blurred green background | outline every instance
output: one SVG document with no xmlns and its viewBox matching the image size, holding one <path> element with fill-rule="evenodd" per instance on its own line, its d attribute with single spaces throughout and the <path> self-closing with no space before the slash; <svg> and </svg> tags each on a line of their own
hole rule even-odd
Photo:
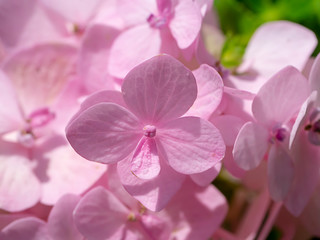
<svg viewBox="0 0 320 240">
<path fill-rule="evenodd" d="M 320 0 L 214 0 L 214 7 L 218 14 L 221 28 L 226 36 L 226 40 L 221 55 L 221 61 L 224 66 L 231 68 L 239 65 L 246 46 L 250 38 L 256 29 L 262 24 L 269 21 L 282 20 L 289 20 L 303 25 L 311 30 L 317 35 L 318 41 L 320 40 Z M 315 57 L 320 51 L 319 43 L 313 54 Z"/>
</svg>

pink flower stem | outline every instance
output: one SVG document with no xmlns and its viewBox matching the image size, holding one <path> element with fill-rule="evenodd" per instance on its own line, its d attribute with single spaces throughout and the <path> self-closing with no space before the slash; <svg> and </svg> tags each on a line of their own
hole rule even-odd
<svg viewBox="0 0 320 240">
<path fill-rule="evenodd" d="M 265 240 L 270 232 L 271 229 L 281 208 L 283 203 L 281 202 L 274 202 L 269 213 L 269 215 L 257 239 L 258 240 Z"/>
</svg>

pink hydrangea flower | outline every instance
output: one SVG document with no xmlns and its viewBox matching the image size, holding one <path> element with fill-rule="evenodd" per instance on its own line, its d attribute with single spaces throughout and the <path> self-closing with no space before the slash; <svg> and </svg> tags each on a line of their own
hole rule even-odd
<svg viewBox="0 0 320 240">
<path fill-rule="evenodd" d="M 181 117 L 193 104 L 197 95 L 197 86 L 193 74 L 178 61 L 168 55 L 162 55 L 153 58 L 139 65 L 128 73 L 122 86 L 122 93 L 123 99 L 121 105 L 109 102 L 100 102 L 93 97 L 88 100 L 85 107 L 75 116 L 66 129 L 67 138 L 74 149 L 82 156 L 89 160 L 108 164 L 117 163 L 119 174 L 123 176 L 122 181 L 128 184 L 136 179 L 158 182 L 157 184 L 168 181 L 168 176 L 177 176 L 182 182 L 182 176 L 204 172 L 211 168 L 223 158 L 225 150 L 225 146 L 219 131 L 209 122 L 197 117 Z M 179 187 L 179 183 L 174 189 L 170 190 L 172 195 Z M 101 94 L 96 96 L 101 99 Z"/>
<path fill-rule="evenodd" d="M 293 180 L 294 170 L 292 157 L 289 151 L 289 137 L 291 125 L 290 120 L 294 118 L 300 107 L 308 95 L 308 88 L 307 81 L 301 73 L 293 67 L 286 67 L 273 76 L 260 90 L 257 95 L 253 100 L 252 109 L 256 122 L 248 122 L 241 128 L 234 145 L 233 154 L 235 160 L 240 167 L 246 170 L 252 169 L 258 166 L 265 157 L 268 159 L 268 179 L 270 195 L 275 200 L 283 200 L 290 188 Z"/>
</svg>

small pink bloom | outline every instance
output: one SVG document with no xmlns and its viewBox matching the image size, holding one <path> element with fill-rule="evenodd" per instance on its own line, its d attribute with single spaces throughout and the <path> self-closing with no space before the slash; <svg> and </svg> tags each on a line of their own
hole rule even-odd
<svg viewBox="0 0 320 240">
<path fill-rule="evenodd" d="M 192 73 L 176 60 L 169 56 L 163 55 L 151 59 L 131 70 L 124 80 L 122 91 L 125 107 L 112 103 L 100 102 L 84 109 L 71 121 L 66 130 L 68 140 L 78 153 L 89 160 L 110 164 L 131 157 L 129 170 L 140 179 L 153 179 L 170 167 L 180 174 L 193 174 L 206 171 L 220 161 L 224 157 L 225 146 L 218 130 L 210 123 L 197 117 L 180 117 L 191 107 L 197 96 L 197 86 Z"/>
<path fill-rule="evenodd" d="M 234 145 L 233 154 L 235 160 L 240 167 L 246 170 L 252 169 L 258 166 L 265 156 L 268 158 L 268 178 L 270 195 L 276 200 L 283 200 L 288 193 L 293 180 L 294 169 L 292 157 L 288 149 L 290 125 L 290 121 L 295 115 L 305 99 L 307 98 L 308 92 L 307 80 L 293 67 L 286 67 L 273 76 L 260 90 L 257 95 L 253 100 L 252 109 L 256 122 L 247 122 L 241 129 Z"/>
</svg>

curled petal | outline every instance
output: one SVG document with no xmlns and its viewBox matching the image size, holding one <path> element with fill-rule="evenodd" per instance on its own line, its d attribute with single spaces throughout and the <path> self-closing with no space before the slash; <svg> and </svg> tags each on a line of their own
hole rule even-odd
<svg viewBox="0 0 320 240">
<path fill-rule="evenodd" d="M 140 141 L 133 155 L 133 157 L 131 161 L 131 171 L 138 177 L 142 179 L 151 179 L 159 175 L 160 170 L 160 166 L 158 153 L 155 141 L 153 138 L 143 137 Z"/>
</svg>

